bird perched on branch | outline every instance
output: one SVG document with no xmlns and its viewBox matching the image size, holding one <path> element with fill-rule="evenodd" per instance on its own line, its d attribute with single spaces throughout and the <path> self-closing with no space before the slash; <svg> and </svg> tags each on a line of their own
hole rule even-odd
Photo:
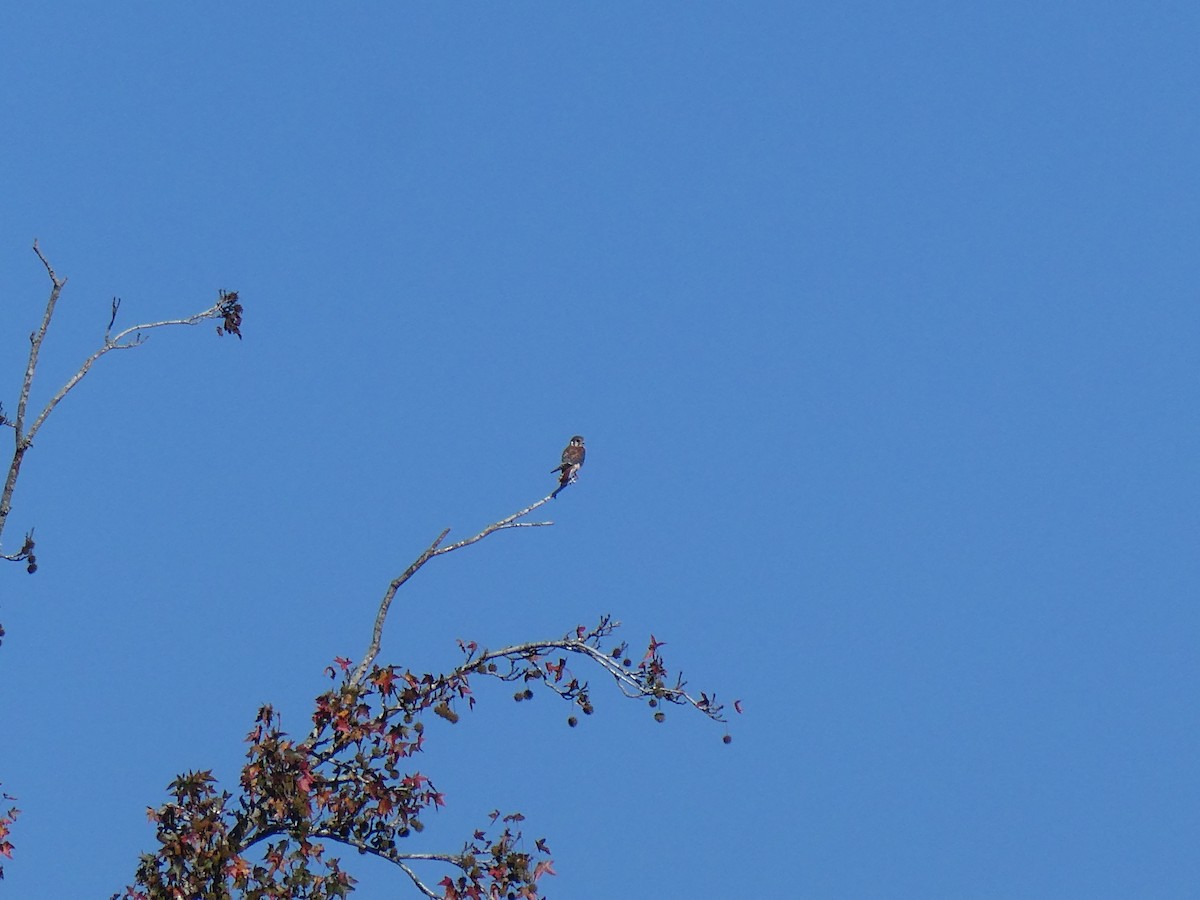
<svg viewBox="0 0 1200 900">
<path fill-rule="evenodd" d="M 578 473 L 584 462 L 586 453 L 582 436 L 576 435 L 571 438 L 561 457 L 561 465 L 550 471 L 559 473 L 559 487 L 550 495 L 555 498 L 559 492 L 577 479 Z"/>
</svg>

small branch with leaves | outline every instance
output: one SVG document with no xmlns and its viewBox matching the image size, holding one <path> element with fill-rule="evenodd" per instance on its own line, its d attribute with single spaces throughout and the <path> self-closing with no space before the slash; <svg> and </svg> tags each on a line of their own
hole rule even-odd
<svg viewBox="0 0 1200 900">
<path fill-rule="evenodd" d="M 10 806 L 7 810 L 0 812 L 0 857 L 12 858 L 13 846 L 9 839 L 10 829 L 20 814 L 20 810 L 14 806 Z M 5 793 L 0 793 L 0 800 L 6 804 L 15 801 L 15 798 Z M 0 866 L 0 879 L 3 878 L 3 866 Z"/>
</svg>

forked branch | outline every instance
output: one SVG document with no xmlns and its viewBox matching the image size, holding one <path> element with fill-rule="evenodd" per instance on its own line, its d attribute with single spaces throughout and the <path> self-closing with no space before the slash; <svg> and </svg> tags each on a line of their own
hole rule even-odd
<svg viewBox="0 0 1200 900">
<path fill-rule="evenodd" d="M 41 350 L 63 288 L 67 282 L 67 278 L 58 276 L 35 239 L 33 249 L 49 276 L 52 287 L 39 327 L 30 336 L 30 351 L 18 400 L 14 419 L 9 420 L 0 409 L 0 424 L 12 427 L 14 434 L 14 451 L 0 495 L 0 537 L 6 523 L 23 460 L 39 431 L 55 408 L 87 374 L 98 360 L 109 352 L 137 347 L 146 340 L 146 332 L 158 328 L 179 325 L 194 325 L 207 320 L 221 319 L 218 332 L 240 335 L 242 308 L 236 292 L 220 291 L 216 303 L 202 311 L 187 317 L 137 324 L 112 335 L 112 328 L 121 302 L 115 298 L 112 303 L 110 320 L 105 330 L 101 346 L 86 358 L 75 373 L 55 392 L 31 423 L 27 425 L 30 399 Z M 31 547 L 27 536 L 26 546 L 16 554 L 0 554 L 0 558 L 12 560 L 28 559 Z"/>
<path fill-rule="evenodd" d="M 500 530 L 522 527 L 540 527 L 553 525 L 552 521 L 534 522 L 518 521 L 553 498 L 549 495 L 507 517 L 489 525 L 475 535 L 445 547 L 441 546 L 451 529 L 445 528 L 405 571 L 390 582 L 380 603 L 375 620 L 369 647 L 351 675 L 351 682 L 361 684 L 379 652 L 385 621 L 392 602 L 399 588 L 432 558 L 458 550 L 475 543 Z"/>
</svg>

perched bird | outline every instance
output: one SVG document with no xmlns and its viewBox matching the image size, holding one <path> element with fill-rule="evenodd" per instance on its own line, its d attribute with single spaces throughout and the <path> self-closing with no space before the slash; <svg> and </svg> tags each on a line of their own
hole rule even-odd
<svg viewBox="0 0 1200 900">
<path fill-rule="evenodd" d="M 559 473 L 559 487 L 550 495 L 555 498 L 561 490 L 577 479 L 578 473 L 584 462 L 586 453 L 582 436 L 576 435 L 571 438 L 569 443 L 562 453 L 561 464 L 551 471 Z"/>
</svg>

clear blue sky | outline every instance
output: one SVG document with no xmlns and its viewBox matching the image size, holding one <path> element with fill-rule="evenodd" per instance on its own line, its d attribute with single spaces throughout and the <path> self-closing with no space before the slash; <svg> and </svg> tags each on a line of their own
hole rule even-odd
<svg viewBox="0 0 1200 900">
<path fill-rule="evenodd" d="M 662 726 L 597 679 L 597 714 L 572 731 L 551 697 L 515 706 L 501 685 L 460 725 L 433 727 L 421 768 L 449 798 L 418 846 L 453 851 L 491 808 L 520 809 L 557 859 L 551 897 L 1161 898 L 1194 896 L 1200 882 L 1198 377 L 1200 365 L 1200 10 L 1192 3 L 140 4 L 14 5 L 1 28 L 0 398 L 10 410 L 47 287 L 31 239 L 69 279 L 37 387 L 42 400 L 98 342 L 116 294 L 125 324 L 202 310 L 222 287 L 242 292 L 245 341 L 202 330 L 156 333 L 143 349 L 108 357 L 41 433 L 18 490 L 6 548 L 35 524 L 42 571 L 0 570 L 0 779 L 24 809 L 4 887 L 13 898 L 100 898 L 124 886 L 153 834 L 143 815 L 179 770 L 210 768 L 232 785 L 256 707 L 270 701 L 301 732 L 331 657 L 361 655 L 380 592 L 445 525 L 461 537 L 547 493 L 565 439 L 583 433 L 590 453 L 581 481 L 552 505 L 555 528 L 513 532 L 433 563 L 404 589 L 384 640 L 384 659 L 422 669 L 452 665 L 458 636 L 490 644 L 556 635 L 611 611 L 635 644 L 654 632 L 696 687 L 746 702 L 729 747 L 701 716 L 671 712 Z M 401 875 L 349 856 L 366 900 L 413 896 Z"/>
</svg>

